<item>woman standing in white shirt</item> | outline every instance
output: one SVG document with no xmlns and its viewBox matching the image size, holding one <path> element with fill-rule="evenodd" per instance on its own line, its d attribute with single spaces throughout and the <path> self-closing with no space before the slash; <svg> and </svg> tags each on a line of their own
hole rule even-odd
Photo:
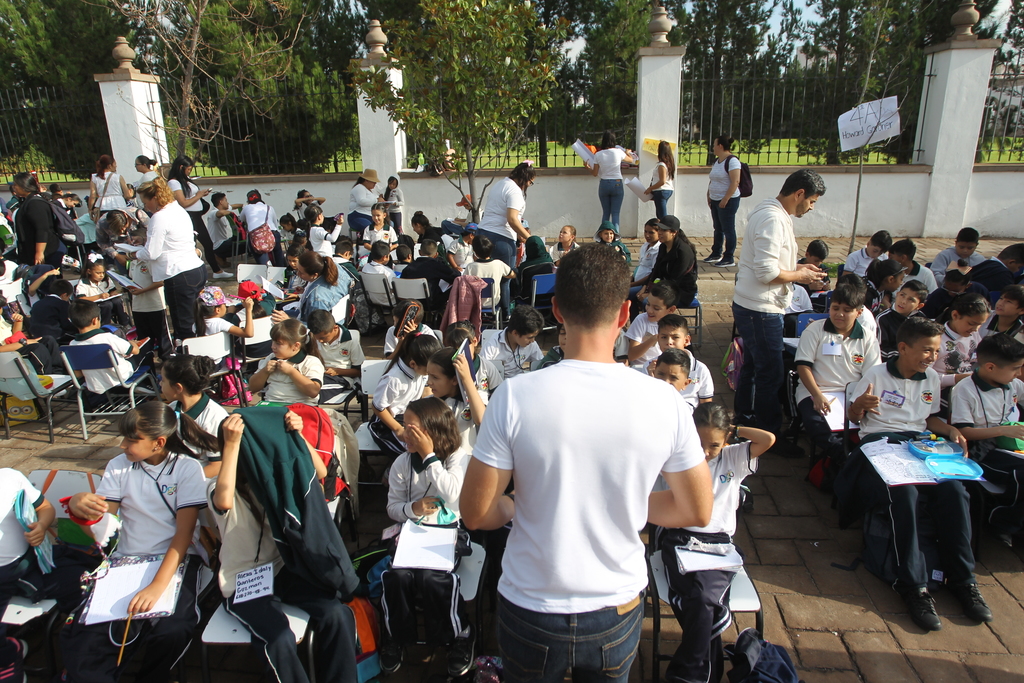
<svg viewBox="0 0 1024 683">
<path fill-rule="evenodd" d="M 96 163 L 96 173 L 91 176 L 90 187 L 90 194 L 88 198 L 90 214 L 95 222 L 100 215 L 110 210 L 127 208 L 127 200 L 131 195 L 124 178 L 116 172 L 116 163 L 111 156 L 103 154 Z"/>
<path fill-rule="evenodd" d="M 193 225 L 193 229 L 213 272 L 213 279 L 231 279 L 234 275 L 223 271 L 214 253 L 214 246 L 203 217 L 210 208 L 210 204 L 204 198 L 212 192 L 211 188 L 201 189 L 190 178 L 195 165 L 192 159 L 186 156 L 179 156 L 173 162 L 168 175 L 168 186 L 178 204 L 185 209 Z"/>
<path fill-rule="evenodd" d="M 587 164 L 593 176 L 599 177 L 599 198 L 602 208 L 602 222 L 610 221 L 615 225 L 617 233 L 619 227 L 619 217 L 623 196 L 623 179 L 621 173 L 621 163 L 626 158 L 626 154 L 623 150 L 616 147 L 615 135 L 609 130 L 605 130 L 600 149 L 595 155 L 593 165 Z"/>
<path fill-rule="evenodd" d="M 376 187 L 380 182 L 377 173 L 374 169 L 364 169 L 350 192 L 349 216 L 348 220 L 350 231 L 356 232 L 357 238 L 361 237 L 364 229 L 372 222 L 370 213 L 374 204 L 383 201 L 383 196 L 376 191 Z"/>
<path fill-rule="evenodd" d="M 142 174 L 139 180 L 134 183 L 134 187 L 138 188 L 144 183 L 152 180 L 159 176 L 158 172 L 152 168 L 158 163 L 157 160 L 149 158 L 144 155 L 139 155 L 135 161 L 135 167 L 136 171 Z"/>
<path fill-rule="evenodd" d="M 136 254 L 138 258 L 149 262 L 151 275 L 154 282 L 162 281 L 176 342 L 194 337 L 194 303 L 207 281 L 205 265 L 196 253 L 193 234 L 193 223 L 185 210 L 175 202 L 168 183 L 160 177 L 139 187 L 137 194 L 152 217 L 149 224 L 145 246 Z"/>
<path fill-rule="evenodd" d="M 658 163 L 655 168 L 651 183 L 646 191 L 652 195 L 656 211 L 656 216 L 660 221 L 667 213 L 667 201 L 673 193 L 674 188 L 673 181 L 676 169 L 674 157 L 670 144 L 666 141 L 661 140 L 658 147 Z"/>
<path fill-rule="evenodd" d="M 515 167 L 506 178 L 499 182 L 488 192 L 485 209 L 477 230 L 477 239 L 482 236 L 488 238 L 493 244 L 492 257 L 504 262 L 513 272 L 516 267 L 517 236 L 525 242 L 530 236 L 530 232 L 522 223 L 521 219 L 526 207 L 526 191 L 535 182 L 536 170 L 530 161 L 524 161 Z M 507 317 L 510 294 L 508 279 L 501 282 L 501 300 Z"/>
<path fill-rule="evenodd" d="M 718 267 L 730 267 L 735 265 L 734 256 L 736 241 L 735 217 L 739 207 L 740 199 L 739 185 L 741 172 L 741 162 L 730 152 L 735 140 L 723 135 L 716 138 L 713 145 L 713 151 L 717 158 L 709 174 L 710 181 L 707 195 L 714 226 L 714 240 L 711 255 L 703 260 L 708 263 L 713 263 Z"/>
</svg>

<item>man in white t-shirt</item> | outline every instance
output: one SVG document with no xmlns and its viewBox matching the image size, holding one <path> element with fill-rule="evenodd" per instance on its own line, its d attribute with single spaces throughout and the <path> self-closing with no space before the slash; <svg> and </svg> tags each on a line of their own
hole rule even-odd
<svg viewBox="0 0 1024 683">
<path fill-rule="evenodd" d="M 704 526 L 711 520 L 712 500 L 710 477 L 696 431 L 679 393 L 671 386 L 613 362 L 614 343 L 629 317 L 628 293 L 631 273 L 615 251 L 589 244 L 564 256 L 559 269 L 553 301 L 554 316 L 566 327 L 565 359 L 555 366 L 506 381 L 491 397 L 463 488 L 459 509 L 468 528 L 498 529 L 513 520 L 499 584 L 498 636 L 508 683 L 526 681 L 560 682 L 569 667 L 593 680 L 624 676 L 634 660 L 643 616 L 640 594 L 648 583 L 644 547 L 637 531 L 648 522 L 671 527 Z M 660 472 L 670 490 L 651 493 Z M 514 474 L 515 495 L 502 495 Z M 652 425 L 638 433 L 636 424 Z"/>
</svg>

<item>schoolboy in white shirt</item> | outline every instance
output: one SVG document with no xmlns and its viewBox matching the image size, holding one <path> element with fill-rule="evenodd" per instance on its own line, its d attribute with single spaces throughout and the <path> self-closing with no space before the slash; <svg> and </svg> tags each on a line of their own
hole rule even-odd
<svg viewBox="0 0 1024 683">
<path fill-rule="evenodd" d="M 675 303 L 679 293 L 671 283 L 663 281 L 654 284 L 651 288 L 646 301 L 646 310 L 635 318 L 625 334 L 629 342 L 627 358 L 631 368 L 643 371 L 653 361 L 659 357 L 661 351 L 658 347 L 658 321 L 666 315 L 674 314 L 677 310 Z"/>
<path fill-rule="evenodd" d="M 388 244 L 383 242 L 376 242 L 371 246 L 367 263 L 362 268 L 363 273 L 384 275 L 386 287 L 390 288 L 396 276 L 395 272 L 387 265 L 390 259 L 390 248 Z M 371 303 L 380 306 L 389 307 L 391 303 L 385 294 L 369 292 L 368 296 Z"/>
<path fill-rule="evenodd" d="M 1001 290 L 1000 297 L 995 303 L 993 313 L 980 332 L 984 337 L 1000 334 L 1004 334 L 1024 344 L 1024 285 L 1008 285 Z"/>
<path fill-rule="evenodd" d="M 918 543 L 917 519 L 919 498 L 926 498 L 943 552 L 944 577 L 951 592 L 962 604 L 966 616 L 979 622 L 992 620 L 992 615 L 976 584 L 971 536 L 968 495 L 961 481 L 947 480 L 931 485 L 885 486 L 871 465 L 865 463 L 858 473 L 847 463 L 835 483 L 841 519 L 850 512 L 869 511 L 877 505 L 887 506 L 892 526 L 892 548 L 897 558 L 895 590 L 901 594 L 912 620 L 921 628 L 931 631 L 941 630 L 942 625 L 927 587 L 929 576 L 924 555 Z M 859 422 L 862 444 L 884 439 L 908 441 L 927 429 L 967 449 L 968 444 L 962 433 L 939 417 L 939 376 L 931 366 L 938 355 L 942 340 L 942 326 L 922 317 L 911 317 L 901 327 L 897 336 L 899 356 L 867 370 L 853 392 L 857 398 L 849 408 L 848 415 L 853 422 Z"/>
<path fill-rule="evenodd" d="M 504 379 L 507 380 L 530 370 L 533 362 L 543 359 L 544 355 L 535 340 L 543 326 L 543 316 L 531 306 L 521 304 L 513 310 L 506 327 L 482 346 L 480 355 L 482 359 L 492 361 L 504 369 Z"/>
<path fill-rule="evenodd" d="M 100 306 L 93 301 L 77 300 L 69 306 L 69 319 L 80 330 L 70 346 L 107 344 L 113 349 L 117 364 L 116 368 L 85 370 L 81 372 L 85 378 L 87 388 L 94 393 L 101 394 L 114 387 L 119 386 L 130 378 L 145 358 L 139 356 L 140 346 L 148 340 L 128 341 L 102 328 L 100 324 Z M 129 355 L 133 360 L 128 360 Z"/>
<path fill-rule="evenodd" d="M 466 266 L 470 263 L 474 261 L 474 254 L 472 245 L 474 240 L 477 228 L 477 224 L 471 223 L 462 228 L 462 235 L 447 247 L 446 256 L 449 265 L 460 273 L 462 273 Z"/>
<path fill-rule="evenodd" d="M 324 385 L 321 390 L 320 403 L 326 402 L 338 392 L 330 390 L 335 387 L 344 390 L 353 388 L 355 382 L 361 375 L 361 366 L 365 360 L 362 348 L 347 328 L 337 324 L 331 312 L 324 310 L 315 310 L 310 315 L 308 323 L 309 331 L 317 341 L 317 347 L 324 365 Z M 324 395 L 325 390 L 329 395 Z"/>
<path fill-rule="evenodd" d="M 796 389 L 796 399 L 805 430 L 820 449 L 819 459 L 834 457 L 838 463 L 844 454 L 841 433 L 833 432 L 826 419 L 828 413 L 845 410 L 846 385 L 860 380 L 866 370 L 881 363 L 879 347 L 876 338 L 868 337 L 857 319 L 864 308 L 864 293 L 849 284 L 843 283 L 837 286 L 832 295 L 828 319 L 813 321 L 801 335 L 795 356 L 795 362 L 800 381 Z M 837 405 L 825 392 L 843 394 L 843 404 Z"/>
<path fill-rule="evenodd" d="M 690 376 L 691 366 L 691 357 L 684 349 L 670 348 L 663 352 L 652 364 L 653 371 L 649 374 L 655 378 L 666 382 L 673 386 L 682 395 L 692 383 Z M 694 407 L 686 401 L 685 405 L 689 413 L 692 413 Z"/>
<path fill-rule="evenodd" d="M 888 251 L 892 245 L 892 239 L 888 231 L 882 230 L 872 235 L 865 247 L 850 254 L 845 262 L 844 273 L 853 273 L 863 278 L 871 262 L 875 260 L 886 260 Z"/>
<path fill-rule="evenodd" d="M 672 349 L 680 349 L 689 357 L 690 365 L 689 373 L 690 383 L 680 392 L 683 398 L 691 408 L 696 408 L 698 404 L 710 402 L 714 394 L 714 386 L 712 374 L 703 362 L 695 358 L 688 349 L 691 340 L 686 319 L 677 313 L 662 317 L 658 322 L 658 348 L 662 352 Z M 653 374 L 654 364 L 647 366 L 647 374 Z"/>
</svg>

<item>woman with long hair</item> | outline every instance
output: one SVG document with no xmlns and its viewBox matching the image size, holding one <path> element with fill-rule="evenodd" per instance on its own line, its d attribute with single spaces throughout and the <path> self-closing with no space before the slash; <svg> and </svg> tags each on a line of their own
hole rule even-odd
<svg viewBox="0 0 1024 683">
<path fill-rule="evenodd" d="M 711 254 L 703 260 L 708 263 L 713 263 L 718 267 L 735 267 L 734 254 L 736 243 L 735 218 L 739 207 L 740 199 L 739 185 L 741 172 L 741 161 L 730 152 L 735 140 L 727 135 L 721 135 L 714 139 L 713 151 L 717 159 L 713 165 L 709 174 L 710 181 L 707 196 L 714 227 L 714 240 Z"/>
<path fill-rule="evenodd" d="M 135 161 L 135 170 L 142 174 L 140 178 L 134 185 L 136 189 L 144 183 L 154 179 L 160 175 L 154 168 L 158 163 L 157 160 L 148 157 L 144 155 L 139 155 Z"/>
<path fill-rule="evenodd" d="M 15 175 L 11 183 L 11 191 L 20 202 L 15 214 L 14 227 L 17 240 L 17 262 L 23 265 L 35 265 L 46 264 L 59 271 L 63 256 L 67 253 L 67 249 L 54 230 L 54 217 L 49 203 L 40 196 L 41 189 L 35 176 L 28 172 L 22 172 Z"/>
<path fill-rule="evenodd" d="M 210 203 L 204 198 L 212 192 L 211 187 L 200 190 L 191 177 L 195 162 L 188 156 L 179 156 L 173 162 L 168 174 L 168 185 L 177 203 L 186 210 L 207 260 L 213 272 L 213 279 L 231 279 L 234 275 L 223 271 L 214 253 L 214 247 L 204 217 L 210 208 Z"/>
<path fill-rule="evenodd" d="M 614 133 L 607 129 L 603 135 L 599 151 L 594 156 L 594 164 L 586 164 L 593 176 L 599 177 L 599 198 L 602 209 L 602 221 L 612 221 L 618 233 L 620 211 L 623 198 L 623 180 L 621 172 L 621 163 L 628 157 L 623 150 L 617 147 Z"/>
<path fill-rule="evenodd" d="M 656 216 L 660 221 L 667 214 L 667 201 L 673 193 L 674 187 L 673 183 L 676 167 L 671 145 L 667 141 L 661 140 L 658 147 L 658 163 L 655 168 L 651 183 L 647 190 L 652 196 L 655 204 Z"/>
<path fill-rule="evenodd" d="M 132 197 L 131 191 L 122 176 L 116 172 L 117 164 L 111 156 L 105 154 L 100 156 L 96 163 L 96 173 L 91 176 L 90 183 L 90 193 L 88 200 L 90 216 L 97 222 L 101 214 L 113 209 L 122 209 L 127 208 L 127 200 Z"/>
<path fill-rule="evenodd" d="M 537 173 L 531 161 L 524 161 L 517 165 L 506 178 L 495 184 L 488 193 L 485 209 L 477 230 L 477 238 L 486 237 L 493 243 L 492 256 L 503 262 L 514 272 L 516 266 L 517 237 L 525 242 L 530 236 L 530 231 L 523 224 L 521 218 L 525 211 L 527 190 L 534 184 Z M 502 289 L 500 299 L 507 318 L 509 302 L 511 298 L 508 280 L 504 280 L 501 285 Z"/>
</svg>

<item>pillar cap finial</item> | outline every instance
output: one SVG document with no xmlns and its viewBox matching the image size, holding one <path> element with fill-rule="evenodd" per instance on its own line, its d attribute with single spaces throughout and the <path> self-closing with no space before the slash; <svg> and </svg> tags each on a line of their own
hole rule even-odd
<svg viewBox="0 0 1024 683">
<path fill-rule="evenodd" d="M 974 1 L 970 0 L 961 3 L 958 9 L 952 16 L 950 20 L 951 24 L 954 28 L 954 32 L 951 39 L 955 41 L 973 40 L 977 40 L 978 36 L 973 31 L 973 27 L 978 23 L 981 18 Z"/>
<path fill-rule="evenodd" d="M 374 19 L 370 23 L 370 29 L 366 35 L 365 42 L 369 49 L 368 54 L 368 58 L 373 59 L 381 59 L 385 57 L 386 53 L 384 47 L 388 43 L 388 39 L 382 28 L 379 20 Z"/>
<path fill-rule="evenodd" d="M 136 56 L 136 52 L 128 43 L 125 37 L 121 36 L 116 38 L 114 47 L 111 54 L 118 63 L 116 70 L 133 70 L 132 64 Z"/>
<path fill-rule="evenodd" d="M 651 37 L 650 47 L 654 48 L 663 47 L 670 47 L 671 43 L 667 40 L 667 35 L 672 28 L 672 21 L 667 17 L 667 12 L 660 0 L 653 0 L 651 12 L 651 19 L 647 27 Z"/>
</svg>

